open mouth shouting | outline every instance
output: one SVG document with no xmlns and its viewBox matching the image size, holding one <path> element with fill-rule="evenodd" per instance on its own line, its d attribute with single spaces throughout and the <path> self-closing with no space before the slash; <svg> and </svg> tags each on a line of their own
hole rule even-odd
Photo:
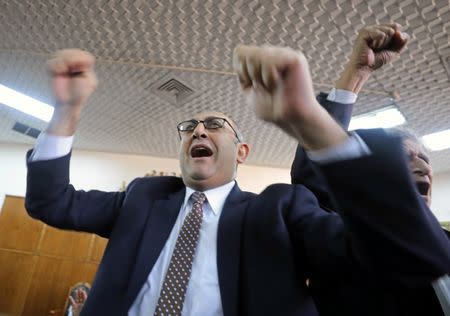
<svg viewBox="0 0 450 316">
<path fill-rule="evenodd" d="M 431 186 L 429 182 L 427 181 L 416 181 L 416 186 L 421 196 L 425 199 L 428 204 L 429 200 L 428 202 L 429 199 Z"/>
<path fill-rule="evenodd" d="M 212 150 L 208 145 L 204 144 L 195 144 L 197 145 L 193 145 L 190 150 L 190 154 L 192 158 L 203 158 L 210 157 L 213 155 L 213 151 Z"/>
</svg>

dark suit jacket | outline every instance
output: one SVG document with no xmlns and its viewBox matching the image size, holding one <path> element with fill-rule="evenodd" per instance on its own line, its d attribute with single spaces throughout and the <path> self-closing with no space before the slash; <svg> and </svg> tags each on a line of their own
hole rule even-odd
<svg viewBox="0 0 450 316">
<path fill-rule="evenodd" d="M 419 285 L 407 286 L 382 278 L 372 278 L 356 270 L 342 280 L 311 280 L 310 285 L 317 307 L 321 314 L 325 316 L 332 315 L 413 315 L 444 315 L 431 285 Z M 319 205 L 328 210 L 339 209 L 339 204 L 333 198 L 326 180 L 317 166 L 309 160 L 303 148 L 299 146 L 292 166 L 291 173 L 292 182 L 296 184 L 302 184 L 309 188 L 318 197 Z M 343 128 L 347 129 L 350 121 L 353 108 L 353 104 L 341 104 L 326 100 L 327 94 L 321 93 L 317 98 L 322 105 L 336 120 Z M 406 181 L 397 188 L 393 188 L 393 200 L 404 201 L 394 195 L 398 191 L 404 186 L 411 187 L 411 181 Z M 450 233 L 444 229 L 444 232 L 450 241 Z M 409 270 L 411 266 L 407 265 L 403 268 Z M 445 252 L 450 253 L 450 248 L 446 248 Z M 366 309 L 367 313 L 361 313 L 362 309 Z M 354 197 L 355 201 L 359 200 L 358 196 Z M 449 265 L 446 272 L 450 271 Z M 395 177 L 394 173 L 389 177 Z"/>
<path fill-rule="evenodd" d="M 301 146 L 297 146 L 296 153 L 291 169 L 291 182 L 294 184 L 303 184 L 315 194 L 322 208 L 332 211 L 336 209 L 336 203 L 333 199 L 333 197 L 327 184 L 321 173 L 320 168 L 310 160 Z M 317 97 L 318 102 L 325 108 L 341 127 L 347 130 L 349 125 L 353 109 L 353 104 L 344 104 L 333 102 L 327 100 L 328 94 L 320 93 Z"/>
<path fill-rule="evenodd" d="M 306 187 L 279 184 L 270 186 L 259 195 L 241 191 L 236 184 L 227 198 L 219 221 L 217 245 L 218 278 L 224 315 L 317 315 L 317 311 L 305 282 L 307 278 L 318 280 L 340 279 L 356 268 L 367 275 L 382 276 L 400 283 L 423 284 L 443 273 L 450 264 L 450 253 L 445 256 L 437 255 L 449 244 L 441 229 L 410 186 L 394 196 L 405 201 L 400 208 L 392 193 L 398 185 L 407 181 L 409 174 L 405 166 L 398 139 L 389 137 L 379 130 L 361 134 L 372 151 L 372 156 L 325 165 L 321 169 L 336 199 L 345 211 L 341 216 L 323 211 L 319 207 L 315 197 Z M 28 162 L 26 207 L 30 215 L 56 227 L 96 233 L 110 239 L 82 315 L 125 315 L 130 307 L 156 261 L 176 219 L 185 195 L 185 187 L 181 179 L 173 177 L 140 178 L 133 181 L 124 193 L 111 193 L 96 191 L 77 191 L 69 183 L 69 156 L 47 161 Z M 386 155 L 396 157 L 385 164 Z M 361 196 L 355 204 L 354 196 Z"/>
</svg>

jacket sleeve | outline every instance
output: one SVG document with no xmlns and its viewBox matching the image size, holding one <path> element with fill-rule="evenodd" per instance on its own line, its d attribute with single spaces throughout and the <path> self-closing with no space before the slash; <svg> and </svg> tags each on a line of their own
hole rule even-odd
<svg viewBox="0 0 450 316">
<path fill-rule="evenodd" d="M 25 206 L 29 215 L 46 223 L 57 228 L 74 230 L 94 233 L 108 238 L 120 209 L 126 194 L 125 192 L 103 192 L 95 190 L 89 191 L 76 190 L 73 186 L 69 184 L 69 166 L 71 153 L 60 158 L 48 160 L 30 162 L 28 158 L 32 151 L 29 151 L 27 155 L 27 165 L 28 169 L 27 178 L 27 186 L 25 202 Z"/>
<path fill-rule="evenodd" d="M 328 191 L 329 191 L 325 180 L 313 162 L 309 159 L 304 150 L 301 146 L 298 146 L 296 152 L 294 160 L 291 169 L 291 182 L 294 184 L 301 184 L 305 186 L 315 194 L 322 208 L 327 209 L 335 209 L 335 203 Z M 320 93 L 317 97 L 318 101 L 339 124 L 347 131 L 352 114 L 353 104 L 344 104 L 326 100 L 328 95 L 324 93 Z"/>
<path fill-rule="evenodd" d="M 353 255 L 369 272 L 382 271 L 387 277 L 409 284 L 428 284 L 435 279 L 450 272 L 450 242 L 439 223 L 420 196 L 410 174 L 400 138 L 387 135 L 385 131 L 378 129 L 357 131 L 373 153 L 367 156 L 349 160 L 335 162 L 318 166 L 322 172 L 335 199 L 345 226 Z"/>
</svg>

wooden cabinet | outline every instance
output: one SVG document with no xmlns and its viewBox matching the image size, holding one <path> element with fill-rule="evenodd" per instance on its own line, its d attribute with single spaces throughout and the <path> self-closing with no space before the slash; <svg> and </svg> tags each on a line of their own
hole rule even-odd
<svg viewBox="0 0 450 316">
<path fill-rule="evenodd" d="M 0 314 L 19 316 L 52 315 L 63 315 L 63 311 L 69 289 L 74 284 L 82 281 L 92 283 L 104 250 L 107 240 L 91 234 L 60 230 L 48 226 L 39 221 L 32 219 L 24 209 L 24 197 L 6 196 L 0 216 Z"/>
<path fill-rule="evenodd" d="M 21 315 L 21 313 L 32 278 L 35 265 L 37 260 L 36 256 L 4 250 L 0 250 L 0 314 L 3 313 L 7 315 Z"/>
<path fill-rule="evenodd" d="M 93 235 L 91 234 L 72 232 L 58 229 L 45 225 L 44 232 L 41 241 L 38 247 L 38 250 L 41 255 L 55 256 L 57 257 L 72 258 L 76 260 L 87 260 L 89 257 L 89 250 L 93 241 Z"/>
<path fill-rule="evenodd" d="M 24 208 L 24 198 L 10 196 L 6 196 L 2 210 L 0 213 L 0 248 L 11 249 L 20 251 L 33 252 L 36 250 L 41 236 L 44 225 L 42 222 L 32 219 L 26 212 Z"/>
</svg>

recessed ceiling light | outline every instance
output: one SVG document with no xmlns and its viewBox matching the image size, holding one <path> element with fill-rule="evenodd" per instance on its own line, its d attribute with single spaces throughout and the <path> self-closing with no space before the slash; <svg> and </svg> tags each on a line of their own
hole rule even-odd
<svg viewBox="0 0 450 316">
<path fill-rule="evenodd" d="M 444 150 L 442 149 L 450 148 L 450 129 L 434 133 L 429 134 L 422 137 L 422 140 L 425 146 L 429 149 L 433 151 Z"/>
<path fill-rule="evenodd" d="M 351 119 L 349 127 L 349 130 L 361 129 L 384 128 L 388 128 L 404 124 L 406 120 L 402 113 L 394 106 L 383 108 L 375 111 L 356 116 Z"/>
<path fill-rule="evenodd" d="M 19 92 L 0 84 L 0 103 L 40 119 L 46 122 L 49 122 L 53 114 L 54 108 L 51 106 Z"/>
</svg>

